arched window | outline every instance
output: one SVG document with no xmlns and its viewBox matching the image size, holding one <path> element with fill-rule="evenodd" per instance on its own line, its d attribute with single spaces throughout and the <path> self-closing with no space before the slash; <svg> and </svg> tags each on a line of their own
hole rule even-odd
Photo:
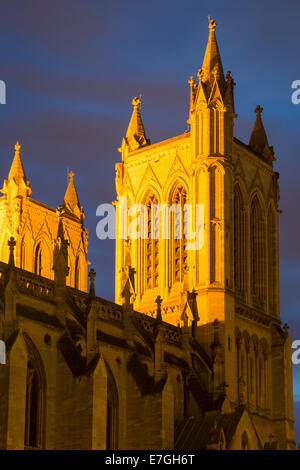
<svg viewBox="0 0 300 470">
<path fill-rule="evenodd" d="M 210 272 L 210 284 L 218 284 L 222 282 L 222 229 L 221 225 L 218 221 L 223 218 L 224 208 L 224 188 L 223 176 L 221 168 L 215 164 L 209 167 L 209 210 L 211 222 L 210 233 L 210 258 L 209 262 Z"/>
<path fill-rule="evenodd" d="M 77 256 L 75 261 L 74 278 L 74 285 L 75 289 L 79 289 L 80 287 L 80 273 L 79 260 L 79 256 Z"/>
<path fill-rule="evenodd" d="M 258 371 L 258 383 L 259 405 L 263 408 L 267 408 L 268 384 L 267 378 L 268 374 L 268 344 L 265 339 L 261 339 L 259 346 L 259 355 L 258 362 L 259 360 Z"/>
<path fill-rule="evenodd" d="M 238 186 L 235 186 L 234 195 L 234 273 L 235 289 L 237 294 L 241 296 L 243 295 L 244 287 L 245 261 L 245 243 L 244 245 L 245 235 L 244 210 L 242 197 L 241 192 Z"/>
<path fill-rule="evenodd" d="M 277 306 L 276 298 L 277 294 L 276 284 L 277 266 L 277 260 L 276 237 L 277 234 L 276 229 L 276 220 L 274 211 L 270 206 L 268 213 L 267 232 L 268 246 L 267 244 L 268 252 L 268 300 L 269 312 L 272 314 L 276 314 Z"/>
<path fill-rule="evenodd" d="M 173 283 L 183 281 L 183 275 L 184 271 L 187 266 L 187 243 L 185 226 L 184 213 L 184 206 L 187 201 L 187 193 L 186 189 L 182 184 L 178 184 L 175 188 L 172 198 L 171 205 L 175 204 L 179 205 L 180 211 L 172 211 L 171 215 L 172 227 L 172 248 L 173 270 Z"/>
<path fill-rule="evenodd" d="M 30 338 L 24 334 L 25 341 L 28 353 L 27 371 L 25 425 L 25 434 L 24 445 L 26 449 L 43 449 L 45 413 L 45 403 L 46 383 L 44 370 L 40 356 Z"/>
<path fill-rule="evenodd" d="M 35 250 L 34 263 L 34 270 L 35 274 L 40 275 L 42 275 L 43 266 L 42 265 L 42 250 L 41 243 L 38 243 L 38 244 Z"/>
<path fill-rule="evenodd" d="M 106 365 L 107 373 L 107 415 L 106 438 L 106 449 L 109 450 L 118 449 L 118 429 L 119 411 L 119 407 L 117 387 L 114 378 L 110 369 Z"/>
<path fill-rule="evenodd" d="M 258 380 L 259 398 L 262 399 L 263 383 L 263 368 L 262 361 L 260 358 L 259 363 Z"/>
<path fill-rule="evenodd" d="M 148 197 L 146 201 L 146 205 L 148 218 L 147 235 L 148 238 L 145 241 L 145 253 L 146 261 L 145 259 L 146 275 L 146 289 L 152 289 L 158 287 L 159 265 L 159 251 L 158 228 L 158 215 L 155 210 L 154 205 L 158 205 L 158 200 L 155 194 L 151 193 Z"/>
<path fill-rule="evenodd" d="M 25 269 L 26 265 L 26 246 L 24 237 L 23 237 L 20 248 L 20 267 L 21 269 Z"/>
<path fill-rule="evenodd" d="M 251 358 L 250 361 L 250 390 L 251 394 L 253 393 L 254 389 L 254 373 L 253 358 Z"/>
<path fill-rule="evenodd" d="M 261 304 L 265 299 L 265 285 L 264 278 L 265 256 L 265 239 L 264 224 L 262 218 L 262 213 L 260 204 L 256 195 L 252 200 L 251 209 L 250 225 L 251 241 L 251 279 L 252 293 L 255 301 Z"/>
<path fill-rule="evenodd" d="M 236 353 L 236 374 L 237 379 L 236 383 L 237 389 L 237 396 L 239 396 L 239 380 L 241 376 L 241 352 L 242 338 L 241 333 L 238 327 L 236 327 L 235 330 Z"/>
<path fill-rule="evenodd" d="M 241 358 L 241 375 L 244 379 L 245 377 L 245 367 L 244 360 L 244 356 L 242 353 Z"/>
</svg>

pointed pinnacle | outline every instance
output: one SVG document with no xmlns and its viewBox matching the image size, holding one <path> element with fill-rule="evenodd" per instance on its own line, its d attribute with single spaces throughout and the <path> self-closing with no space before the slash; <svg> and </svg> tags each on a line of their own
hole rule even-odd
<svg viewBox="0 0 300 470">
<path fill-rule="evenodd" d="M 8 181 L 14 179 L 17 184 L 23 179 L 26 183 L 26 177 L 25 173 L 21 159 L 20 152 L 21 146 L 18 141 L 17 141 L 14 147 L 15 151 L 14 157 L 9 173 L 8 177 Z"/>
<path fill-rule="evenodd" d="M 215 33 L 216 25 L 215 21 L 212 19 L 209 23 L 209 36 L 206 49 L 201 72 L 199 79 L 204 82 L 208 82 L 211 86 L 215 78 L 219 81 L 219 85 L 222 90 L 224 83 L 224 75 L 222 63 L 218 46 Z"/>
</svg>

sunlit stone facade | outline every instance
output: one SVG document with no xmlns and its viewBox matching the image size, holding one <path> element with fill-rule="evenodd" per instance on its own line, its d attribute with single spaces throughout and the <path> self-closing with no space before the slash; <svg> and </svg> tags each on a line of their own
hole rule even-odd
<svg viewBox="0 0 300 470">
<path fill-rule="evenodd" d="M 50 279 L 54 279 L 53 264 L 54 242 L 56 238 L 58 226 L 58 217 L 56 209 L 37 201 L 31 197 L 32 191 L 24 170 L 20 153 L 21 146 L 18 142 L 15 146 L 15 154 L 8 177 L 4 182 L 2 190 L 3 195 L 0 199 L 0 261 L 8 262 L 9 252 L 7 242 L 12 235 L 16 241 L 16 266 Z M 62 205 L 65 233 L 69 243 L 68 254 L 70 272 L 67 279 L 67 284 L 80 290 L 87 291 L 87 265 L 88 231 L 83 226 L 84 212 L 79 202 L 74 182 L 74 173 L 70 172 L 70 179 Z"/>
<path fill-rule="evenodd" d="M 287 325 L 281 326 L 279 307 L 278 263 L 278 176 L 273 169 L 274 153 L 268 142 L 261 118 L 262 108 L 256 107 L 257 116 L 248 146 L 232 136 L 235 116 L 233 93 L 234 82 L 231 73 L 224 74 L 215 34 L 215 23 L 211 20 L 208 44 L 198 83 L 190 79 L 190 96 L 189 129 L 179 136 L 151 145 L 143 126 L 137 97 L 133 102 L 133 114 L 121 148 L 123 162 L 117 163 L 116 187 L 118 196 L 115 204 L 119 216 L 121 196 L 127 196 L 128 205 L 143 204 L 147 213 L 146 238 L 134 240 L 120 237 L 125 218 L 117 228 L 116 253 L 116 303 L 95 296 L 95 270 L 89 272 L 90 284 L 87 290 L 87 231 L 83 226 L 83 210 L 79 203 L 72 174 L 62 205 L 56 210 L 33 199 L 20 157 L 20 146 L 16 143 L 14 160 L 0 200 L 0 338 L 6 345 L 6 364 L 0 364 L 0 449 L 175 449 L 179 450 L 230 449 L 294 449 L 291 343 Z M 151 227 L 158 221 L 151 213 L 152 204 L 164 204 L 183 206 L 190 203 L 194 212 L 198 204 L 204 206 L 204 243 L 201 249 L 189 251 L 187 237 L 174 238 L 177 229 L 184 231 L 184 221 L 171 218 L 171 238 L 156 237 Z M 107 275 L 104 264 L 98 277 Z"/>
</svg>

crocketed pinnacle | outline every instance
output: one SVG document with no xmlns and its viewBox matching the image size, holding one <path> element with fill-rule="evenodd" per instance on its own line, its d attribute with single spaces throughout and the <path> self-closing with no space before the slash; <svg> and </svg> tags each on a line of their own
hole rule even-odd
<svg viewBox="0 0 300 470">
<path fill-rule="evenodd" d="M 249 142 L 249 146 L 256 152 L 259 153 L 263 153 L 264 149 L 268 146 L 268 141 L 265 129 L 262 121 L 261 114 L 263 110 L 263 108 L 258 105 L 254 110 L 257 116 L 255 122 L 251 135 Z"/>
<path fill-rule="evenodd" d="M 141 100 L 136 96 L 132 101 L 133 108 L 133 112 L 127 131 L 126 135 L 126 139 L 129 145 L 133 149 L 140 147 L 147 144 L 148 142 L 142 120 L 140 112 L 140 108 Z"/>
<path fill-rule="evenodd" d="M 26 183 L 26 177 L 25 173 L 21 159 L 20 152 L 21 146 L 18 141 L 17 143 L 16 141 L 15 148 L 15 153 L 14 157 L 9 173 L 8 178 L 8 182 L 10 182 L 13 178 L 18 185 L 22 180 Z"/>
<path fill-rule="evenodd" d="M 217 79 L 219 84 L 220 88 L 223 88 L 224 82 L 224 75 L 222 63 L 220 54 L 215 34 L 216 24 L 214 20 L 210 20 L 209 25 L 209 36 L 205 54 L 203 63 L 201 71 L 200 70 L 201 81 L 210 85 L 212 85 L 215 78 Z"/>
<path fill-rule="evenodd" d="M 80 210 L 80 205 L 79 200 L 75 186 L 74 181 L 74 172 L 70 170 L 69 177 L 69 183 L 64 197 L 63 206 L 67 211 L 74 213 L 76 210 L 76 208 Z"/>
</svg>

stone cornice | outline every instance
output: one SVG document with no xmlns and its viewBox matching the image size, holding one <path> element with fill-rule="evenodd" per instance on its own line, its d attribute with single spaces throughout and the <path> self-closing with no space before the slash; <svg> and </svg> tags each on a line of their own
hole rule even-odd
<svg viewBox="0 0 300 470">
<path fill-rule="evenodd" d="M 278 325 L 282 324 L 280 320 L 272 316 L 265 313 L 259 311 L 253 308 L 240 304 L 236 304 L 235 309 L 235 311 L 236 315 L 240 316 L 262 325 L 268 326 L 272 323 L 277 323 Z"/>
</svg>

